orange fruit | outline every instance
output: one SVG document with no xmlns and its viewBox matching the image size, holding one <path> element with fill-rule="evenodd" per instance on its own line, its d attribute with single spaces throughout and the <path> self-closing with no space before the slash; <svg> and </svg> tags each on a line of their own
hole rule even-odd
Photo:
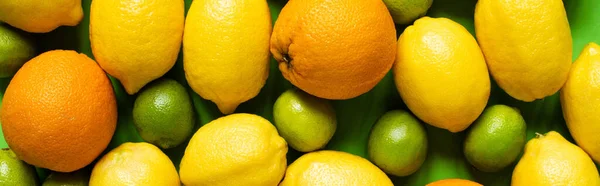
<svg viewBox="0 0 600 186">
<path fill-rule="evenodd" d="M 306 92 L 318 97 L 329 99 L 349 99 L 360 95 L 370 90 L 382 79 L 392 66 L 396 55 L 396 32 L 393 20 L 383 1 L 379 0 L 296 0 L 288 2 L 282 10 L 276 22 L 272 33 L 270 50 L 274 57 L 279 63 L 279 67 L 284 77 L 293 84 Z"/>
<path fill-rule="evenodd" d="M 444 179 L 446 180 L 441 180 L 430 183 L 425 186 L 483 186 L 480 184 L 469 180 L 457 179 Z"/>
<path fill-rule="evenodd" d="M 94 61 L 83 54 L 79 54 L 74 51 L 54 50 L 42 54 L 25 63 L 12 79 L 5 93 L 2 106 L 0 110 L 0 119 L 6 142 L 19 158 L 32 165 L 60 172 L 71 172 L 90 164 L 107 146 L 111 139 L 116 127 L 117 111 L 116 101 L 110 81 L 104 72 Z"/>
</svg>

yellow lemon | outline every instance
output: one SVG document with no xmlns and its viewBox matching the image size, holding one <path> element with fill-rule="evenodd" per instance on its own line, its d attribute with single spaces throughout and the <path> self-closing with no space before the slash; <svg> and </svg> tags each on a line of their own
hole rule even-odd
<svg viewBox="0 0 600 186">
<path fill-rule="evenodd" d="M 159 149 L 155 146 L 145 142 L 137 143 L 132 143 L 128 142 L 123 144 L 107 153 L 97 162 L 92 171 L 89 184 L 91 186 L 120 186 L 133 185 L 156 186 L 179 186 L 180 184 L 176 169 L 170 159 Z"/>
<path fill-rule="evenodd" d="M 556 185 L 575 186 L 595 186 L 600 185 L 600 176 L 593 162 L 590 158 L 582 149 L 566 140 L 557 132 L 551 131 L 544 135 L 538 134 L 537 138 L 532 139 L 526 144 L 523 155 L 513 171 L 512 178 L 512 186 L 552 186 Z"/>
<path fill-rule="evenodd" d="M 53 0 L 49 1 L 27 0 L 0 0 L 0 22 L 5 22 L 15 27 L 28 32 L 39 33 L 45 33 L 53 30 L 62 25 L 71 26 L 77 25 L 83 17 L 83 10 L 81 6 L 81 0 Z"/>
<path fill-rule="evenodd" d="M 600 46 L 594 43 L 589 43 L 583 50 L 573 65 L 567 81 L 562 90 L 561 95 L 561 103 L 564 117 L 571 134 L 579 146 L 589 154 L 595 162 L 600 162 L 600 136 L 597 135 L 600 131 Z"/>
<path fill-rule="evenodd" d="M 407 27 L 398 40 L 398 50 L 395 64 L 393 68 L 396 86 L 404 102 L 415 115 L 428 124 L 454 132 L 463 131 L 481 114 L 485 107 L 490 94 L 490 81 L 484 57 L 474 38 L 462 25 L 445 18 L 436 18 L 424 17 L 415 21 L 414 25 Z"/>
<path fill-rule="evenodd" d="M 544 98 L 557 92 L 565 82 L 570 68 L 572 56 L 572 40 L 568 21 L 562 0 L 479 0 L 476 6 L 474 19 L 476 35 L 487 62 L 491 74 L 499 86 L 512 97 L 524 101 L 531 101 Z"/>
<path fill-rule="evenodd" d="M 325 185 L 356 186 L 372 185 L 383 186 L 393 186 L 391 181 L 384 172 L 367 160 L 358 156 L 344 152 L 324 150 L 305 154 L 292 163 L 287 170 L 284 179 L 279 186 Z"/>
<path fill-rule="evenodd" d="M 232 114 L 212 121 L 202 127 L 194 134 L 185 150 L 180 166 L 180 174 L 181 180 L 186 186 L 205 185 L 217 186 L 221 185 L 226 186 L 233 185 L 238 186 L 277 185 L 283 176 L 287 165 L 286 160 L 287 144 L 283 138 L 279 136 L 275 127 L 267 120 L 259 116 L 251 114 Z"/>
<path fill-rule="evenodd" d="M 139 91 L 143 86 L 165 74 L 175 63 L 180 49 L 184 25 L 184 2 L 180 0 L 175 1 L 167 0 L 148 0 L 144 1 L 132 0 L 96 0 L 91 3 L 90 18 L 90 40 L 93 53 L 97 61 L 105 71 L 119 80 L 130 95 Z"/>
<path fill-rule="evenodd" d="M 189 10 L 186 20 L 183 42 L 184 58 L 184 67 L 186 78 L 191 88 L 202 97 L 215 103 L 223 114 L 232 114 L 238 105 L 256 96 L 264 85 L 268 76 L 269 64 L 269 42 L 271 31 L 271 20 L 268 6 L 266 0 L 194 0 Z"/>
</svg>

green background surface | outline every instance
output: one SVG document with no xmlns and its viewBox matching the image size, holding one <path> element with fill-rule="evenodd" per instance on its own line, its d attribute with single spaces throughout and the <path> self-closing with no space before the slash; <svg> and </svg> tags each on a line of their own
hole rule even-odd
<svg viewBox="0 0 600 186">
<path fill-rule="evenodd" d="M 387 111 L 394 109 L 406 109 L 396 89 L 390 72 L 374 89 L 354 99 L 333 102 L 338 118 L 338 130 L 326 148 L 352 153 L 363 157 L 367 156 L 367 141 L 370 129 L 377 119 Z M 447 178 L 456 178 L 471 179 L 486 185 L 509 185 L 514 164 L 498 173 L 484 173 L 476 170 L 466 162 L 462 150 L 464 132 L 453 133 L 426 125 L 429 142 L 429 149 L 426 161 L 418 171 L 410 176 L 401 178 L 390 176 L 396 185 L 424 185 L 430 182 Z M 491 96 L 487 105 L 504 104 L 520 109 L 527 123 L 527 139 L 533 138 L 536 132 L 543 133 L 553 130 L 560 133 L 569 140 L 573 141 L 567 129 L 563 118 L 558 94 L 543 99 L 528 103 L 515 100 L 493 83 Z M 600 3 L 596 0 L 564 0 L 573 37 L 573 60 L 577 57 L 586 43 L 594 41 L 600 44 Z M 40 52 L 56 49 L 71 49 L 84 53 L 93 58 L 88 35 L 90 0 L 82 0 L 85 15 L 84 19 L 77 27 L 61 27 L 52 32 L 44 34 L 32 34 L 36 40 Z M 272 107 L 277 97 L 292 85 L 284 79 L 278 69 L 275 61 L 271 59 L 271 67 L 268 80 L 258 96 L 239 106 L 236 113 L 252 113 L 260 115 L 272 121 Z M 136 95 L 128 96 L 117 80 L 111 78 L 118 101 L 118 110 L 119 114 L 117 131 L 105 152 L 125 142 L 135 142 L 142 141 L 132 123 L 132 106 Z M 473 17 L 476 0 L 435 0 L 427 15 L 433 17 L 445 17 L 462 24 L 474 35 Z M 222 115 L 212 102 L 202 99 L 187 86 L 182 66 L 182 57 L 181 52 L 177 63 L 165 76 L 177 80 L 187 87 L 194 103 L 198 119 L 197 128 Z M 178 168 L 187 142 L 177 147 L 164 151 Z M 268 0 L 273 20 L 274 21 L 287 0 Z M 288 155 L 288 163 L 292 162 L 302 154 L 290 148 Z M 0 98 L 11 79 L 0 79 Z M 43 179 L 48 175 L 48 170 L 38 169 L 39 177 Z M 405 26 L 396 26 L 398 35 L 403 31 Z M 0 147 L 7 147 L 6 142 L 0 137 Z M 185 0 L 186 12 L 192 1 Z M 90 170 L 93 164 L 85 168 Z"/>
</svg>

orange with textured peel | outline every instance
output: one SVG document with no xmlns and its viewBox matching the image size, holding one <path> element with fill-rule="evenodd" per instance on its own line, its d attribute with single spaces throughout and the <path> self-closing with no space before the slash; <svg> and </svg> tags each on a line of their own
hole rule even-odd
<svg viewBox="0 0 600 186">
<path fill-rule="evenodd" d="M 308 93 L 318 97 L 329 99 L 349 99 L 360 95 L 370 90 L 382 79 L 392 66 L 396 53 L 396 32 L 393 20 L 383 1 L 379 0 L 346 0 L 342 1 L 312 0 L 297 0 L 288 2 L 282 10 L 276 22 L 272 33 L 270 50 L 274 57 L 279 63 L 279 68 L 286 79 L 296 86 Z"/>
<path fill-rule="evenodd" d="M 25 63 L 11 81 L 5 93 L 0 111 L 0 118 L 5 139 L 10 147 L 19 158 L 32 165 L 61 172 L 72 172 L 89 164 L 106 148 L 112 137 L 116 127 L 117 117 L 117 110 L 116 101 L 110 81 L 101 68 L 91 59 L 83 54 L 79 54 L 74 51 L 54 50 L 42 54 Z"/>
</svg>

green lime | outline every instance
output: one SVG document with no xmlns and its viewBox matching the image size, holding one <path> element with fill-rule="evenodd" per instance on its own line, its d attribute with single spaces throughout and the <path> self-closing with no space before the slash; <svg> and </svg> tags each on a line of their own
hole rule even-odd
<svg viewBox="0 0 600 186">
<path fill-rule="evenodd" d="M 10 77 L 15 74 L 22 65 L 30 59 L 34 57 L 35 53 L 35 48 L 33 43 L 30 37 L 21 31 L 11 27 L 6 24 L 0 22 L 0 78 Z"/>
<path fill-rule="evenodd" d="M 466 158 L 473 166 L 482 171 L 487 172 L 496 172 L 508 166 L 516 160 L 524 147 L 526 140 L 526 126 L 525 121 L 517 109 L 503 105 L 494 105 L 484 110 L 482 114 L 471 126 L 468 132 L 465 140 L 464 151 Z"/>
<path fill-rule="evenodd" d="M 175 80 L 167 79 L 160 79 L 146 86 L 138 95 L 135 101 L 133 111 L 133 120 L 138 132 L 143 139 L 148 142 L 158 146 L 164 149 L 172 148 L 184 142 L 192 133 L 195 121 L 191 100 L 185 88 Z"/>
<path fill-rule="evenodd" d="M 90 172 L 86 170 L 80 170 L 70 173 L 68 173 L 52 172 L 46 179 L 43 183 L 42 186 L 87 186 L 89 182 L 90 176 Z"/>
<path fill-rule="evenodd" d="M 276 101 L 273 108 L 274 123 L 279 133 L 291 147 L 301 152 L 308 152 L 320 149 L 326 145 L 332 137 L 336 130 L 337 124 L 335 111 L 329 101 L 324 99 L 319 98 L 306 93 L 298 89 L 290 89 L 280 95 Z"/>
<path fill-rule="evenodd" d="M 424 128 L 420 121 L 414 117 L 411 113 L 401 110 L 393 110 L 386 113 L 376 122 L 371 130 L 368 143 L 368 151 L 370 160 L 385 172 L 397 176 L 407 176 L 417 171 L 423 163 L 426 158 L 428 145 L 427 136 Z"/>
<path fill-rule="evenodd" d="M 13 151 L 9 149 L 5 148 L 0 151 L 0 185 L 37 185 L 37 174 L 33 166 L 30 165 L 19 159 Z"/>
<path fill-rule="evenodd" d="M 396 24 L 410 24 L 415 20 L 425 15 L 432 4 L 434 0 L 383 0 L 387 7 L 393 19 Z"/>
</svg>

